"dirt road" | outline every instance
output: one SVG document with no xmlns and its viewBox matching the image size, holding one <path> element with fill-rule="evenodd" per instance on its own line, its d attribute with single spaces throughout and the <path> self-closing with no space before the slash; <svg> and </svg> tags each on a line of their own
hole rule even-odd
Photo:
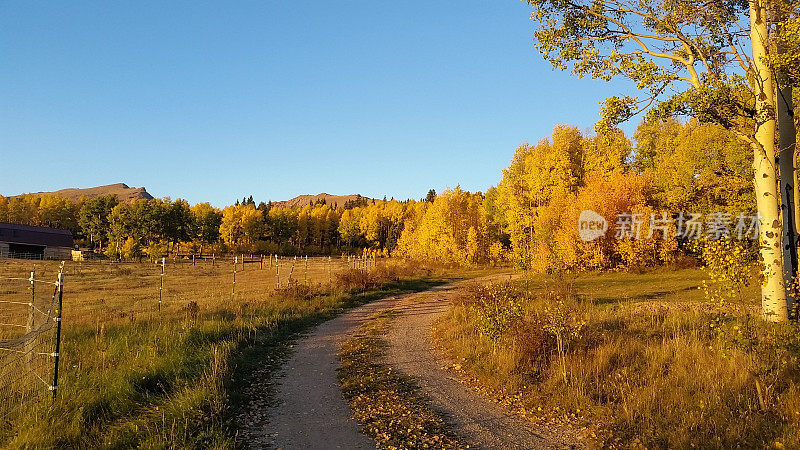
<svg viewBox="0 0 800 450">
<path fill-rule="evenodd" d="M 341 393 L 337 378 L 339 345 L 354 335 L 361 325 L 380 312 L 391 309 L 401 312 L 394 322 L 388 338 L 390 345 L 386 362 L 414 377 L 432 400 L 432 407 L 449 421 L 458 435 L 475 448 L 568 448 L 577 438 L 568 434 L 535 428 L 533 424 L 506 411 L 465 386 L 443 368 L 445 363 L 439 360 L 431 347 L 431 325 L 445 312 L 449 300 L 464 283 L 456 283 L 421 293 L 389 298 L 364 305 L 323 324 L 296 342 L 293 354 L 280 370 L 276 380 L 272 404 L 242 419 L 238 441 L 248 443 L 251 448 L 267 447 L 289 449 L 375 448 L 374 441 L 362 433 Z"/>
<path fill-rule="evenodd" d="M 367 449 L 376 448 L 373 439 L 361 433 L 357 422 L 352 419 L 352 413 L 341 393 L 337 376 L 339 345 L 350 337 L 372 316 L 396 304 L 402 296 L 384 299 L 361 306 L 322 324 L 294 344 L 293 353 L 280 370 L 276 378 L 264 386 L 254 386 L 254 391 L 250 395 L 268 395 L 275 400 L 259 411 L 259 404 L 251 405 L 246 417 L 240 418 L 240 434 L 236 439 L 252 448 L 309 449 Z M 274 383 L 273 393 L 266 392 L 270 383 Z"/>
<path fill-rule="evenodd" d="M 462 441 L 470 444 L 474 448 L 515 449 L 582 448 L 579 436 L 570 429 L 535 426 L 525 419 L 506 410 L 468 387 L 459 380 L 459 376 L 446 368 L 446 363 L 438 357 L 431 338 L 431 329 L 437 319 L 447 311 L 450 299 L 457 294 L 457 288 L 430 294 L 420 294 L 406 299 L 395 308 L 401 315 L 394 319 L 387 339 L 390 345 L 386 362 L 406 374 L 412 376 L 431 400 L 431 407 L 445 418 Z"/>
</svg>

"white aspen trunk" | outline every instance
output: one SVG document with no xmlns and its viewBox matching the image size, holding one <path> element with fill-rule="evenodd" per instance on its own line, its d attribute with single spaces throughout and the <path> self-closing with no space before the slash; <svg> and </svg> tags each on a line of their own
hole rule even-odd
<svg viewBox="0 0 800 450">
<path fill-rule="evenodd" d="M 774 77 L 770 69 L 764 62 L 768 47 L 767 9 L 760 0 L 750 0 L 750 34 L 752 46 L 754 70 L 753 77 L 753 91 L 756 97 L 756 127 L 755 138 L 757 142 L 752 145 L 754 153 L 755 191 L 758 212 L 760 217 L 759 228 L 760 255 L 763 263 L 762 302 L 762 312 L 765 320 L 776 322 L 787 321 L 787 302 L 784 279 L 783 249 L 781 244 L 783 239 L 782 224 L 779 203 L 780 197 L 776 163 L 777 147 L 775 142 L 777 129 L 775 115 L 776 95 Z"/>
</svg>

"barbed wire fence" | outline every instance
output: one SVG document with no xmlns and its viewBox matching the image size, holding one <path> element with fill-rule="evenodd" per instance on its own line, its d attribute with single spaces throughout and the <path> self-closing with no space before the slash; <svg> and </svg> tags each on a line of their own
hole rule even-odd
<svg viewBox="0 0 800 450">
<path fill-rule="evenodd" d="M 54 400 L 57 393 L 64 277 L 62 264 L 55 281 L 37 279 L 35 269 L 28 278 L 18 277 L 0 277 L 0 419 L 8 420 L 22 408 L 27 408 L 34 403 L 49 400 L 50 395 Z"/>
</svg>

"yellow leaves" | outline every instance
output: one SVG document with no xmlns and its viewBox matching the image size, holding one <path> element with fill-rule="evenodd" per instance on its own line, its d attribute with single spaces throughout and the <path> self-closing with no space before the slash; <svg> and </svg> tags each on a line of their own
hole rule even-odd
<svg viewBox="0 0 800 450">
<path fill-rule="evenodd" d="M 519 265 L 523 267 L 530 267 L 533 250 L 534 230 L 539 230 L 543 223 L 552 222 L 542 215 L 543 209 L 549 205 L 554 198 L 561 198 L 575 191 L 583 178 L 581 162 L 584 152 L 585 145 L 582 137 L 576 128 L 558 126 L 553 129 L 553 144 L 545 139 L 533 147 L 524 144 L 518 148 L 508 168 L 503 171 L 503 177 L 493 195 L 492 214 L 498 216 L 494 221 L 503 225 L 506 233 L 510 236 L 513 251 Z"/>
<path fill-rule="evenodd" d="M 397 254 L 411 258 L 466 265 L 485 262 L 489 259 L 489 250 L 493 240 L 489 231 L 488 219 L 480 194 L 466 192 L 457 187 L 441 194 L 434 203 L 427 207 L 419 221 L 415 223 L 407 223 L 399 239 Z"/>
<path fill-rule="evenodd" d="M 477 316 L 481 334 L 494 342 L 498 341 L 508 329 L 520 320 L 524 314 L 524 308 L 520 298 L 522 294 L 509 284 L 490 284 L 490 285 L 478 287 L 476 292 L 473 306 Z"/>
<path fill-rule="evenodd" d="M 702 281 L 700 286 L 707 300 L 720 303 L 728 302 L 737 299 L 741 300 L 742 289 L 749 285 L 756 272 L 756 267 L 743 243 L 727 239 L 702 241 L 695 244 L 699 249 L 701 257 L 703 261 L 707 279 Z"/>
<path fill-rule="evenodd" d="M 261 233 L 263 221 L 261 212 L 251 205 L 236 205 L 227 207 L 223 210 L 222 221 L 220 228 L 220 235 L 226 244 L 236 249 L 256 241 Z"/>
<path fill-rule="evenodd" d="M 518 266 L 537 271 L 573 269 L 606 269 L 621 263 L 631 266 L 646 266 L 673 261 L 678 247 L 676 240 L 643 239 L 632 242 L 620 243 L 609 237 L 588 243 L 579 240 L 575 224 L 581 211 L 587 209 L 594 210 L 613 223 L 619 213 L 641 212 L 648 218 L 650 210 L 647 205 L 648 177 L 635 172 L 625 172 L 625 158 L 630 152 L 630 143 L 619 130 L 612 130 L 605 134 L 594 138 L 586 138 L 576 129 L 558 125 L 553 131 L 552 144 L 545 139 L 532 148 L 526 144 L 519 147 L 508 168 L 503 171 L 503 179 L 492 194 L 491 208 L 494 222 L 503 225 L 511 240 L 512 250 Z M 645 225 L 642 238 L 647 237 L 647 230 Z"/>
<path fill-rule="evenodd" d="M 635 173 L 610 172 L 602 176 L 596 173 L 588 176 L 586 185 L 580 190 L 574 200 L 565 206 L 558 207 L 561 211 L 559 226 L 554 230 L 555 250 L 563 264 L 568 268 L 582 270 L 609 269 L 619 264 L 628 267 L 637 266 L 650 266 L 673 261 L 678 247 L 673 230 L 668 233 L 668 239 L 664 240 L 659 231 L 649 237 L 649 220 L 652 209 L 647 204 L 646 192 L 649 181 L 646 177 Z M 578 236 L 576 225 L 581 211 L 592 210 L 606 218 L 610 223 L 610 228 L 605 237 L 591 242 L 582 242 Z M 622 213 L 640 213 L 642 222 L 639 226 L 639 239 L 614 239 L 616 216 Z"/>
<path fill-rule="evenodd" d="M 380 206 L 374 204 L 366 206 L 362 209 L 359 224 L 360 232 L 368 242 L 374 245 L 380 243 L 382 237 L 381 233 L 385 231 L 389 225 L 388 220 L 385 216 L 384 211 L 381 204 Z"/>
<path fill-rule="evenodd" d="M 660 232 L 648 237 L 648 218 L 651 211 L 679 211 L 691 208 L 748 211 L 753 207 L 750 153 L 731 133 L 718 126 L 691 122 L 684 124 L 673 120 L 664 122 L 644 122 L 637 130 L 636 171 L 626 164 L 632 145 L 620 130 L 610 130 L 592 138 L 583 136 L 574 128 L 559 126 L 554 128 L 551 140 L 545 139 L 534 146 L 524 144 L 518 147 L 498 186 L 487 195 L 491 220 L 509 236 L 514 258 L 520 268 L 538 270 L 606 269 L 621 266 L 649 266 L 674 262 L 679 252 L 678 241 L 671 236 L 666 240 L 660 239 Z M 609 237 L 586 244 L 578 238 L 575 224 L 581 210 L 594 210 L 613 223 L 618 213 L 644 213 L 640 239 L 622 244 Z"/>
<path fill-rule="evenodd" d="M 381 363 L 386 343 L 380 337 L 387 332 L 390 316 L 382 315 L 365 325 L 357 336 L 344 344 L 339 355 L 342 362 L 342 368 L 339 373 L 343 394 L 348 401 L 356 419 L 364 425 L 364 430 L 375 438 L 381 447 L 402 449 L 423 448 L 437 448 L 441 449 L 464 448 L 448 434 L 445 422 L 430 409 L 424 397 L 418 393 L 419 389 L 409 378 L 395 372 Z"/>
<path fill-rule="evenodd" d="M 580 337 L 581 331 L 587 322 L 572 308 L 566 305 L 563 300 L 560 298 L 544 309 L 544 324 L 543 328 L 552 335 L 564 340 L 565 343 Z"/>
</svg>

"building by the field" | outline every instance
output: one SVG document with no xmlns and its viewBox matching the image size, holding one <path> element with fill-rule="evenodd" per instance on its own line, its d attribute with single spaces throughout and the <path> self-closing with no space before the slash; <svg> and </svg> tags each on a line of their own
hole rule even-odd
<svg viewBox="0 0 800 450">
<path fill-rule="evenodd" d="M 72 259 L 73 238 L 69 230 L 4 223 L 0 223 L 0 257 L 35 259 Z"/>
</svg>

